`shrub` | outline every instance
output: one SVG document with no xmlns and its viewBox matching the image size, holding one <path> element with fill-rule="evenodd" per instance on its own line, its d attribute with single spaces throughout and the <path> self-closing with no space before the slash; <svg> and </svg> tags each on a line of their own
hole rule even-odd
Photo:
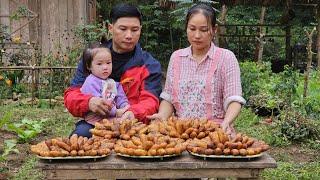
<svg viewBox="0 0 320 180">
<path fill-rule="evenodd" d="M 281 112 L 281 114 L 279 118 L 278 124 L 280 132 L 285 138 L 287 138 L 292 141 L 302 141 L 311 138 L 318 139 L 320 135 L 319 123 L 310 119 L 308 119 L 300 113 L 292 109 L 285 109 L 285 110 Z"/>
</svg>

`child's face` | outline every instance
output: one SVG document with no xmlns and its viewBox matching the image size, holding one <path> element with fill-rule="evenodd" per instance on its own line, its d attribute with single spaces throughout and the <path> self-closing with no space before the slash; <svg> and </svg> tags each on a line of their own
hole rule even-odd
<svg viewBox="0 0 320 180">
<path fill-rule="evenodd" d="M 112 60 L 111 55 L 108 51 L 104 50 L 99 50 L 96 55 L 95 55 L 91 64 L 91 66 L 89 69 L 93 75 L 94 75 L 102 79 L 107 79 L 110 75 L 112 71 Z"/>
</svg>

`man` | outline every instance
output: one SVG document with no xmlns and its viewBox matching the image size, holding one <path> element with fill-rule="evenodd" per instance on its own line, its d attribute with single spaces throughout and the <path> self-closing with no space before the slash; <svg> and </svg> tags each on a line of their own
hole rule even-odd
<svg viewBox="0 0 320 180">
<path fill-rule="evenodd" d="M 101 43 L 111 50 L 113 64 L 111 78 L 121 83 L 130 103 L 129 111 L 133 112 L 134 116 L 133 118 L 131 113 L 124 113 L 122 119 L 131 119 L 136 118 L 145 123 L 148 123 L 146 116 L 157 112 L 159 105 L 159 96 L 161 92 L 161 66 L 159 62 L 152 57 L 149 53 L 142 50 L 138 42 L 141 34 L 141 14 L 136 7 L 126 4 L 119 4 L 112 8 L 110 14 L 111 20 L 111 24 L 108 25 L 108 29 L 111 34 L 113 39 L 107 42 L 103 42 Z M 71 114 L 77 117 L 82 117 L 89 111 L 105 115 L 109 112 L 111 105 L 103 99 L 98 97 L 93 97 L 90 95 L 85 95 L 80 92 L 80 88 L 86 78 L 83 72 L 83 61 L 81 59 L 70 87 L 65 91 L 64 98 L 65 105 Z M 76 123 L 76 128 L 72 134 L 76 134 L 87 137 L 91 137 L 91 134 L 88 130 L 94 127 L 86 121 L 82 120 Z"/>
</svg>

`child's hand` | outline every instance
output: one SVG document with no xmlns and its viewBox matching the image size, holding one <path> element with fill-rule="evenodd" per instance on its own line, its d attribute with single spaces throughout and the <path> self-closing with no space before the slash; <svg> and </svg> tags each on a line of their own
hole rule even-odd
<svg viewBox="0 0 320 180">
<path fill-rule="evenodd" d="M 120 119 L 120 121 L 122 121 L 127 119 L 131 120 L 136 118 L 135 117 L 132 111 L 126 111 L 122 116 Z"/>
<path fill-rule="evenodd" d="M 128 105 L 124 107 L 116 110 L 116 117 L 120 117 L 128 110 L 130 106 Z"/>
</svg>

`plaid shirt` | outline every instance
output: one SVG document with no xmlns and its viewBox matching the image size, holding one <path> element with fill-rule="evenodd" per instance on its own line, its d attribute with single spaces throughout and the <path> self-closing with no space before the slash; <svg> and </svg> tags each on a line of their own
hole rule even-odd
<svg viewBox="0 0 320 180">
<path fill-rule="evenodd" d="M 211 47 L 202 61 L 199 63 L 192 58 L 191 46 L 187 48 L 178 50 L 173 53 L 170 59 L 164 91 L 161 93 L 160 97 L 172 103 L 176 111 L 176 116 L 183 118 L 200 118 L 217 119 L 223 120 L 226 111 L 229 104 L 234 101 L 245 104 L 245 100 L 242 96 L 242 92 L 239 65 L 235 56 L 231 51 L 216 47 L 212 42 Z"/>
</svg>

